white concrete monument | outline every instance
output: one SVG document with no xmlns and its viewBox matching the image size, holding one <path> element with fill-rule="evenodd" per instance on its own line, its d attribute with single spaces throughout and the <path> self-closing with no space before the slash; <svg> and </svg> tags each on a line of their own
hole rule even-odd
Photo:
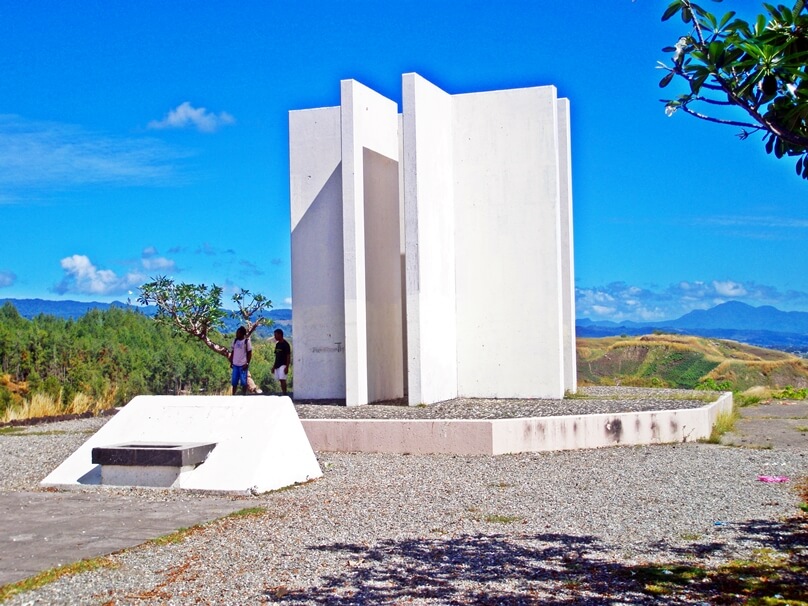
<svg viewBox="0 0 808 606">
<path fill-rule="evenodd" d="M 267 492 L 320 477 L 322 472 L 291 400 L 286 397 L 200 396 L 137 396 L 41 482 L 42 486 L 66 487 L 88 485 L 132 485 L 247 494 Z"/>
<path fill-rule="evenodd" d="M 412 406 L 460 397 L 501 398 L 561 398 L 566 390 L 576 391 L 569 102 L 558 98 L 553 86 L 450 95 L 414 73 L 403 75 L 403 114 L 399 115 L 395 103 L 351 79 L 341 82 L 341 106 L 290 112 L 290 163 L 295 396 L 302 399 L 343 399 L 351 406 L 405 397 Z"/>
</svg>

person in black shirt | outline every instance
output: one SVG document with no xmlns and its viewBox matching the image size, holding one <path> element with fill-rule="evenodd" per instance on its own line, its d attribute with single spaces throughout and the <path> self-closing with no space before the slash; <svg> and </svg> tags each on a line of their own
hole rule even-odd
<svg viewBox="0 0 808 606">
<path fill-rule="evenodd" d="M 275 359 L 273 369 L 273 373 L 275 377 L 279 381 L 281 388 L 283 394 L 287 394 L 287 378 L 291 363 L 291 348 L 288 342 L 284 340 L 282 329 L 275 329 L 274 336 L 276 341 L 275 354 Z"/>
</svg>

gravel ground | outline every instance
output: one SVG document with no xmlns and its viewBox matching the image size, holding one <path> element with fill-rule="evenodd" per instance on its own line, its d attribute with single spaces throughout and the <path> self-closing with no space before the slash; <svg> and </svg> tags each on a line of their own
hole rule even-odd
<svg viewBox="0 0 808 606">
<path fill-rule="evenodd" d="M 642 563 L 699 563 L 714 566 L 735 558 L 752 557 L 762 548 L 801 548 L 806 553 L 805 524 L 796 520 L 798 499 L 791 483 L 777 484 L 758 482 L 758 475 L 780 475 L 798 478 L 808 475 L 805 451 L 792 449 L 756 450 L 690 443 L 492 457 L 437 455 L 319 454 L 324 477 L 308 484 L 245 500 L 245 506 L 266 508 L 260 515 L 223 519 L 198 529 L 180 543 L 161 546 L 149 544 L 110 556 L 116 567 L 71 576 L 10 599 L 7 604 L 394 604 L 696 604 L 712 602 L 711 590 L 696 583 L 671 596 L 646 595 L 631 566 Z M 106 420 L 84 419 L 28 428 L 15 435 L 0 435 L 0 490 L 29 490 Z M 165 491 L 144 491 L 144 498 L 166 498 Z"/>
<path fill-rule="evenodd" d="M 460 398 L 425 406 L 408 406 L 404 401 L 349 407 L 330 401 L 320 401 L 316 403 L 295 403 L 300 418 L 380 419 L 477 419 L 539 417 L 590 414 L 610 414 L 622 412 L 672 410 L 695 407 L 701 404 L 696 398 L 714 402 L 718 394 L 678 389 L 648 389 L 625 387 L 589 387 L 579 390 L 579 397 L 561 400 L 513 399 L 472 399 Z"/>
</svg>

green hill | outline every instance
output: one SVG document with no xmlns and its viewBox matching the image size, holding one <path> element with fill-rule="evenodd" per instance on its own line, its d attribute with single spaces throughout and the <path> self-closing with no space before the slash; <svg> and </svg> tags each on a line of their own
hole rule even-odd
<svg viewBox="0 0 808 606">
<path fill-rule="evenodd" d="M 767 349 L 726 340 L 667 334 L 656 334 L 634 337 L 578 338 L 577 343 L 579 383 L 583 385 L 601 385 L 616 384 L 642 386 L 661 386 L 687 388 L 704 387 L 745 391 L 757 386 L 773 389 L 782 389 L 788 386 L 799 388 L 808 388 L 808 361 L 785 352 Z"/>
</svg>

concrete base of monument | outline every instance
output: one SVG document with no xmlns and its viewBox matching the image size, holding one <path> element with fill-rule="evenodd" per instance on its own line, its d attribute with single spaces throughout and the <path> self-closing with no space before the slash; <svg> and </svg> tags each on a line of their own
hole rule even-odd
<svg viewBox="0 0 808 606">
<path fill-rule="evenodd" d="M 291 400 L 286 397 L 196 396 L 137 396 L 95 434 L 42 481 L 41 486 L 66 488 L 87 485 L 106 485 L 159 486 L 203 491 L 247 494 L 267 492 L 320 477 L 322 472 Z"/>
<path fill-rule="evenodd" d="M 500 419 L 360 419 L 303 419 L 302 423 L 315 452 L 362 452 L 428 454 L 493 455 L 593 448 L 621 445 L 636 445 L 695 441 L 709 437 L 719 413 L 732 411 L 733 401 L 731 392 L 721 394 L 717 401 L 697 408 L 602 414 Z"/>
</svg>

